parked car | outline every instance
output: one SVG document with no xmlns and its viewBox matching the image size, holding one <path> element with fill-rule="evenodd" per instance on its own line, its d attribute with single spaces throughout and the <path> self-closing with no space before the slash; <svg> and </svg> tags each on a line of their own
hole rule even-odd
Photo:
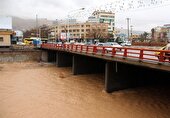
<svg viewBox="0 0 170 118">
<path fill-rule="evenodd" d="M 111 45 L 108 47 L 114 47 L 118 50 L 121 51 L 122 46 L 115 42 L 107 42 Z M 107 52 L 113 51 L 112 50 L 112 48 L 105 48 Z"/>
<path fill-rule="evenodd" d="M 17 42 L 17 45 L 27 45 L 25 43 L 21 42 Z"/>
<path fill-rule="evenodd" d="M 131 41 L 126 41 L 122 43 L 119 45 L 126 46 L 131 46 L 132 45 Z"/>
<path fill-rule="evenodd" d="M 97 46 L 105 46 L 106 48 L 104 49 L 108 52 L 112 51 L 112 47 L 114 47 L 118 50 L 121 51 L 122 46 L 115 42 L 108 42 L 104 43 L 98 43 Z"/>
</svg>

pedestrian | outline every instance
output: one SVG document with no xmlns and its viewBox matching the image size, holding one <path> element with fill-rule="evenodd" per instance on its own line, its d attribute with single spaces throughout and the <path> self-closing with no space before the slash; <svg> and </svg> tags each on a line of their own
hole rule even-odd
<svg viewBox="0 0 170 118">
<path fill-rule="evenodd" d="M 165 46 L 165 50 L 170 51 L 170 40 L 168 40 L 168 44 Z M 165 52 L 165 58 L 168 58 L 170 63 L 170 52 Z"/>
</svg>

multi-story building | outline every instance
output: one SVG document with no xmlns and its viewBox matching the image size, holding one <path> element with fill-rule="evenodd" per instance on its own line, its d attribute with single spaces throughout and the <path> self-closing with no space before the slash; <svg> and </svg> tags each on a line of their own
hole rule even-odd
<svg viewBox="0 0 170 118">
<path fill-rule="evenodd" d="M 100 38 L 106 38 L 108 34 L 108 24 L 104 23 L 91 23 L 88 22 L 84 23 L 68 24 L 59 24 L 54 26 L 50 28 L 49 32 L 50 36 L 49 38 L 52 39 L 60 39 L 64 38 L 68 40 L 69 39 L 89 39 L 93 38 L 91 39 Z M 64 32 L 66 36 L 65 37 L 61 37 L 61 34 L 62 36 Z"/>
<path fill-rule="evenodd" d="M 158 26 L 154 28 L 153 27 L 151 31 L 152 33 L 152 39 L 157 40 L 161 39 L 162 40 L 170 40 L 170 24 L 167 24 L 163 26 Z"/>
<path fill-rule="evenodd" d="M 100 11 L 98 10 L 93 12 L 91 17 L 88 18 L 88 22 L 92 22 L 107 23 L 108 25 L 108 31 L 110 34 L 114 34 L 115 26 L 115 13 L 108 11 L 110 12 L 104 11 L 106 10 L 102 10 Z"/>
<path fill-rule="evenodd" d="M 100 23 L 99 22 L 99 18 L 96 18 L 95 16 L 92 16 L 88 17 L 88 22 Z"/>
</svg>

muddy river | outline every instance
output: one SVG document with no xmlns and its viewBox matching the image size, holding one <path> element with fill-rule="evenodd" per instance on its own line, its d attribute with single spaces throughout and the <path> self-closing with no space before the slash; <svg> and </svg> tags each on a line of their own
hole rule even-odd
<svg viewBox="0 0 170 118">
<path fill-rule="evenodd" d="M 51 64 L 45 63 L 25 62 L 27 63 L 1 63 L 0 66 L 0 118 L 170 118 L 170 87 L 164 86 L 157 86 L 143 87 L 132 89 L 128 89 L 114 92 L 109 94 L 104 91 L 104 75 L 80 75 L 74 76 L 71 71 L 71 68 L 58 68 Z"/>
</svg>

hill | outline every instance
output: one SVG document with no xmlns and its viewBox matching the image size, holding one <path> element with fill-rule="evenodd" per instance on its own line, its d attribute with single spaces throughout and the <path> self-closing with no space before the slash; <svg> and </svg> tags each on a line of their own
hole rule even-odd
<svg viewBox="0 0 170 118">
<path fill-rule="evenodd" d="M 36 27 L 36 19 L 25 19 L 17 17 L 12 17 L 12 20 L 13 30 L 19 30 L 24 31 L 29 30 Z M 38 26 L 45 25 L 52 25 L 53 21 L 52 20 L 48 20 L 45 18 L 41 18 L 39 19 L 38 20 Z"/>
</svg>

